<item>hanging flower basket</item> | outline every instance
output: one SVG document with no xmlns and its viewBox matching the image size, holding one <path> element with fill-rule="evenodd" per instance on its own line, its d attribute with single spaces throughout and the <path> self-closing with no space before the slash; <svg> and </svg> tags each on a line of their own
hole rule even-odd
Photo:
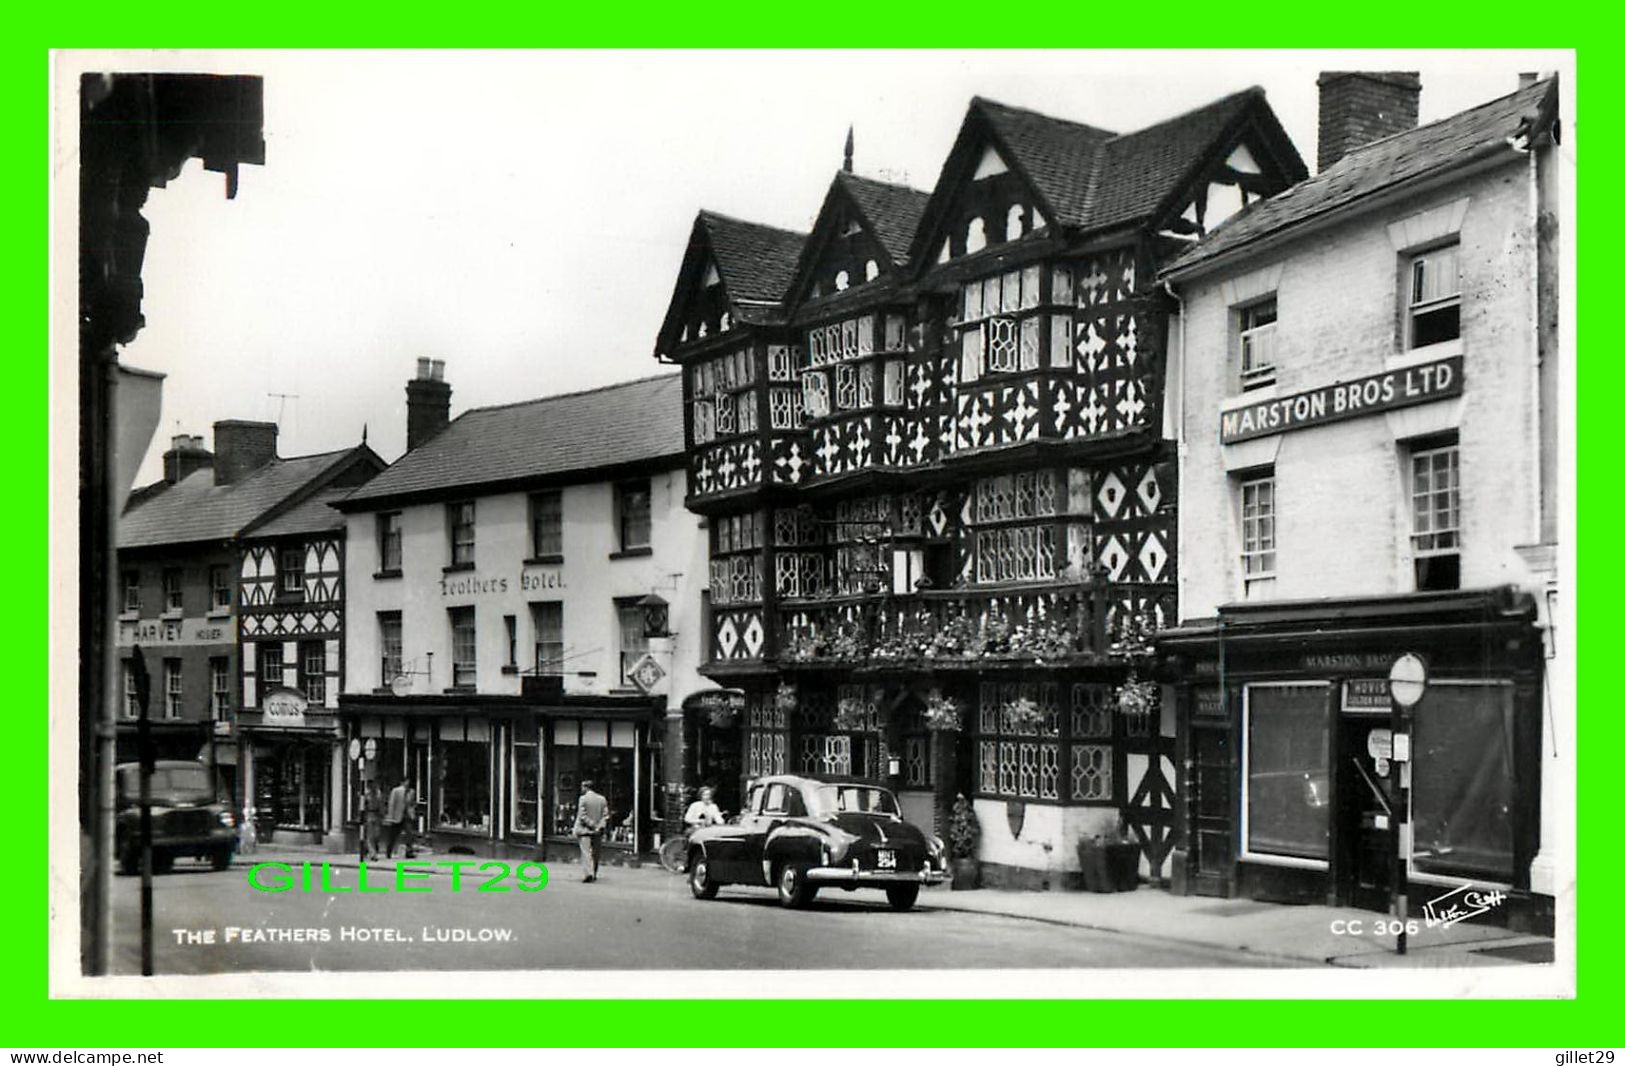
<svg viewBox="0 0 1625 1066">
<path fill-rule="evenodd" d="M 866 730 L 868 724 L 867 706 L 860 700 L 848 697 L 840 700 L 832 724 L 836 732 L 854 732 Z"/>
<path fill-rule="evenodd" d="M 720 729 L 728 729 L 734 727 L 738 721 L 738 710 L 733 707 L 717 707 L 711 709 L 708 714 L 708 721 L 712 727 Z"/>
<path fill-rule="evenodd" d="M 928 697 L 923 717 L 927 729 L 936 732 L 957 732 L 962 730 L 964 725 L 961 705 L 951 697 L 945 697 L 938 690 L 933 690 Z"/>
<path fill-rule="evenodd" d="M 1120 713 L 1129 717 L 1141 717 L 1150 715 L 1157 705 L 1159 694 L 1158 685 L 1153 681 L 1140 679 L 1132 673 L 1117 690 L 1117 705 Z"/>
<path fill-rule="evenodd" d="M 1035 731 L 1044 725 L 1047 716 L 1034 700 L 1024 697 L 1019 697 L 1004 704 L 1001 709 L 1012 729 L 1018 732 L 1028 732 Z"/>
<path fill-rule="evenodd" d="M 795 686 L 789 682 L 780 682 L 774 697 L 774 703 L 775 709 L 788 714 L 795 710 L 797 703 Z"/>
</svg>

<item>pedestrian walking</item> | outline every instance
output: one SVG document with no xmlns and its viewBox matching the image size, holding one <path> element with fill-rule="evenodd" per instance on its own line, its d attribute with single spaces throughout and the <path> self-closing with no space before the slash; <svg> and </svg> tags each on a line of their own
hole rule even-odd
<svg viewBox="0 0 1625 1066">
<path fill-rule="evenodd" d="M 388 794 L 383 818 L 385 837 L 385 856 L 393 859 L 395 846 L 401 835 L 406 816 L 406 800 L 407 786 L 404 779 L 399 779 Z"/>
<path fill-rule="evenodd" d="M 385 808 L 385 798 L 376 779 L 368 783 L 362 799 L 362 818 L 360 852 L 362 862 L 369 861 L 379 856 L 382 832 L 382 820 Z"/>
<path fill-rule="evenodd" d="M 404 838 L 404 853 L 406 858 L 410 859 L 416 856 L 415 842 L 417 827 L 417 794 L 414 787 L 410 783 L 406 783 L 405 788 L 404 808 L 405 812 L 401 830 Z"/>
<path fill-rule="evenodd" d="M 584 882 L 592 882 L 597 879 L 603 831 L 609 820 L 609 806 L 606 798 L 594 791 L 593 782 L 589 780 L 582 783 L 580 796 L 578 800 L 574 831 L 579 843 Z"/>
</svg>

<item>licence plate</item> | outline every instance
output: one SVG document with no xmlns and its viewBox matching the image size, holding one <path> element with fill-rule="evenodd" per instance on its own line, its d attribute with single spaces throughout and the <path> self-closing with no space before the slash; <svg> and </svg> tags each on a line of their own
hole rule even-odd
<svg viewBox="0 0 1625 1066">
<path fill-rule="evenodd" d="M 877 851 L 877 868 L 882 869 L 896 869 L 896 857 L 894 850 L 881 849 Z"/>
</svg>

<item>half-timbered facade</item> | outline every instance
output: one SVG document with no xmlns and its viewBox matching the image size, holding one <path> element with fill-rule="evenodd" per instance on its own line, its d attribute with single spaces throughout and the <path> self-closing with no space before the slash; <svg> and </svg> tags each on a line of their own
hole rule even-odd
<svg viewBox="0 0 1625 1066">
<path fill-rule="evenodd" d="M 136 705 L 129 660 L 139 644 L 151 681 L 150 712 L 162 757 L 212 759 L 263 837 L 281 831 L 320 841 L 337 833 L 330 770 L 336 759 L 337 724 L 332 715 L 345 608 L 341 578 L 343 521 L 327 504 L 383 469 L 382 460 L 364 444 L 340 451 L 290 458 L 276 456 L 277 427 L 271 423 L 224 421 L 215 424 L 215 452 L 204 449 L 201 437 L 179 436 L 165 456 L 165 479 L 134 492 L 118 526 L 121 587 L 119 650 L 125 694 L 118 757 L 133 760 Z M 273 646 L 279 666 L 275 682 L 265 680 Z M 264 698 L 274 691 L 283 695 L 275 712 Z"/>
<path fill-rule="evenodd" d="M 1077 876 L 1076 842 L 1128 823 L 1154 876 L 1162 874 L 1173 802 L 1172 729 L 1145 699 L 1119 714 L 1121 693 L 1145 693 L 1146 634 L 1175 620 L 1174 456 L 1163 429 L 1167 300 L 1155 287 L 1156 264 L 1220 217 L 1303 176 L 1303 165 L 1257 90 L 1252 90 L 1128 136 L 976 99 L 931 194 L 838 173 L 808 237 L 701 213 L 656 350 L 683 367 L 692 489 L 688 504 L 711 521 L 708 674 L 746 693 L 739 743 L 743 777 L 775 772 L 854 774 L 891 783 L 915 818 L 939 821 L 957 791 L 975 798 L 984 871 L 1007 884 L 1057 885 Z"/>
</svg>

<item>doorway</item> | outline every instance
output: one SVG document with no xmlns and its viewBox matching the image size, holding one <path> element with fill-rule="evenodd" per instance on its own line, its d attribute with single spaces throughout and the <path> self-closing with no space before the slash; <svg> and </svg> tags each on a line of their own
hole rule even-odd
<svg viewBox="0 0 1625 1066">
<path fill-rule="evenodd" d="M 1338 903 L 1385 912 L 1389 909 L 1395 843 L 1393 834 L 1392 779 L 1399 772 L 1392 760 L 1390 720 L 1386 713 L 1354 713 L 1345 709 L 1339 716 L 1337 779 L 1338 783 L 1337 849 L 1334 865 Z"/>
</svg>

